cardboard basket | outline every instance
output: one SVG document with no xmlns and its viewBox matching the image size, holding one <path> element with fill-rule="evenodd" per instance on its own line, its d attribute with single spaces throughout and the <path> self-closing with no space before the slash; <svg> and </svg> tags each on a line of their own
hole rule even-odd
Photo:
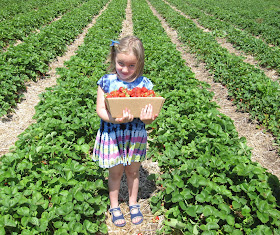
<svg viewBox="0 0 280 235">
<path fill-rule="evenodd" d="M 108 110 L 111 114 L 113 118 L 118 118 L 123 116 L 123 109 L 128 108 L 133 116 L 135 117 L 133 118 L 139 118 L 140 116 L 141 111 L 146 105 L 151 104 L 153 107 L 153 114 L 159 114 L 165 100 L 163 97 L 129 97 L 121 98 L 123 97 L 119 97 L 115 98 L 105 98 L 106 105 Z"/>
</svg>

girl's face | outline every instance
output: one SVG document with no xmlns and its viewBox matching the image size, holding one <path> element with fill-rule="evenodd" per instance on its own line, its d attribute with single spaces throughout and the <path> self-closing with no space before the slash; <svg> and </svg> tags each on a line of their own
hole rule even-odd
<svg viewBox="0 0 280 235">
<path fill-rule="evenodd" d="M 116 58 L 116 71 L 120 79 L 124 81 L 129 82 L 133 81 L 134 79 L 133 75 L 135 74 L 137 66 L 137 63 L 138 61 L 135 55 L 131 52 L 129 53 L 117 53 Z"/>
</svg>

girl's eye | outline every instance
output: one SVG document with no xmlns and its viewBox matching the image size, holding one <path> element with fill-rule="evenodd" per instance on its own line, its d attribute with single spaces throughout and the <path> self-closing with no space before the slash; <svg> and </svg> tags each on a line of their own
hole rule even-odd
<svg viewBox="0 0 280 235">
<path fill-rule="evenodd" d="M 132 68 L 136 67 L 135 66 L 134 64 L 129 66 Z"/>
</svg>

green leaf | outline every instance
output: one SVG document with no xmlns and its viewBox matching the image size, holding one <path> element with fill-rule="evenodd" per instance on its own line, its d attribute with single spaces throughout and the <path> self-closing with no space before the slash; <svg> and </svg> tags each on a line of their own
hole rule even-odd
<svg viewBox="0 0 280 235">
<path fill-rule="evenodd" d="M 84 201 L 85 200 L 82 192 L 80 191 L 78 191 L 74 196 L 74 198 L 78 201 Z"/>
<path fill-rule="evenodd" d="M 179 192 L 176 192 L 172 194 L 172 202 L 175 203 L 185 199 L 183 197 Z"/>
<path fill-rule="evenodd" d="M 232 234 L 232 233 L 234 229 L 232 226 L 226 224 L 226 225 L 223 226 L 225 232 Z"/>
<path fill-rule="evenodd" d="M 20 215 L 25 216 L 29 216 L 29 213 L 30 211 L 28 207 L 21 207 L 17 209 L 17 213 Z"/>
<path fill-rule="evenodd" d="M 203 210 L 203 212 L 204 216 L 209 217 L 207 216 L 214 215 L 215 214 L 215 210 L 217 210 L 213 207 L 208 205 L 206 205 Z"/>
<path fill-rule="evenodd" d="M 190 190 L 186 188 L 185 188 L 181 191 L 183 192 L 180 192 L 183 197 L 185 200 L 188 200 L 194 197 L 192 195 L 191 193 L 191 190 Z"/>
<path fill-rule="evenodd" d="M 96 189 L 106 189 L 104 185 L 102 180 L 100 179 L 99 179 L 95 181 L 95 185 Z"/>
<path fill-rule="evenodd" d="M 49 220 L 45 218 L 41 218 L 40 221 L 40 228 L 39 226 L 38 231 L 43 232 L 47 230 L 48 226 Z"/>
<path fill-rule="evenodd" d="M 101 196 L 96 196 L 98 197 L 92 197 L 88 199 L 87 200 L 88 203 L 93 204 L 99 205 L 101 202 Z"/>
<path fill-rule="evenodd" d="M 199 185 L 198 180 L 199 182 L 199 176 L 195 174 L 193 175 L 192 176 L 188 181 L 190 183 L 195 187 L 198 187 Z"/>
<path fill-rule="evenodd" d="M 76 164 L 71 166 L 71 169 L 75 172 L 81 172 L 86 170 L 88 168 L 84 167 L 86 166 L 80 165 L 77 161 Z"/>
<path fill-rule="evenodd" d="M 172 219 L 170 219 L 167 221 L 165 221 L 165 224 L 168 226 L 178 229 L 184 229 L 186 227 L 185 223 L 182 222 L 176 219 L 170 218 Z"/>
<path fill-rule="evenodd" d="M 77 185 L 79 182 L 78 181 L 74 179 L 70 179 L 67 183 L 68 186 L 73 185 Z"/>
<path fill-rule="evenodd" d="M 257 212 L 257 216 L 261 221 L 261 222 L 265 224 L 266 223 L 269 221 L 269 215 L 265 213 L 258 211 Z"/>
<path fill-rule="evenodd" d="M 40 224 L 39 219 L 36 217 L 31 217 L 29 221 L 31 223 L 36 226 L 39 226 Z"/>
<path fill-rule="evenodd" d="M 188 208 L 183 200 L 182 200 L 180 201 L 179 202 L 179 206 L 180 206 L 182 210 L 186 211 L 187 209 Z"/>
<path fill-rule="evenodd" d="M 227 223 L 232 226 L 236 225 L 235 224 L 235 219 L 232 215 L 228 215 L 226 218 Z"/>
<path fill-rule="evenodd" d="M 16 227 L 17 224 L 16 221 L 14 221 L 13 217 L 9 214 L 5 215 L 3 217 L 4 226 L 15 227 Z"/>
<path fill-rule="evenodd" d="M 175 191 L 176 187 L 176 185 L 174 184 L 169 184 L 166 189 L 166 193 L 169 194 Z"/>
<path fill-rule="evenodd" d="M 53 223 L 54 227 L 57 228 L 61 228 L 63 226 L 63 222 L 59 221 L 57 221 Z"/>
<path fill-rule="evenodd" d="M 203 186 L 207 186 L 208 182 L 208 180 L 204 177 L 203 176 L 194 174 L 189 180 L 188 182 L 192 184 L 195 187 Z"/>
<path fill-rule="evenodd" d="M 69 193 L 69 191 L 65 190 L 64 190 L 59 193 L 59 194 L 63 196 L 63 197 L 67 197 Z"/>
<path fill-rule="evenodd" d="M 82 144 L 84 145 L 81 145 L 81 151 L 86 154 L 88 154 L 89 153 L 90 145 L 86 144 Z"/>
<path fill-rule="evenodd" d="M 178 188 L 184 188 L 185 185 L 184 182 L 180 176 L 176 175 L 174 175 L 174 181 L 173 181 L 176 185 Z"/>
<path fill-rule="evenodd" d="M 207 191 L 203 190 L 205 191 L 200 192 L 202 193 L 196 195 L 196 200 L 202 203 L 207 201 L 207 202 L 211 200 L 212 196 L 209 195 Z"/>
<path fill-rule="evenodd" d="M 191 216 L 192 217 L 196 217 L 197 216 L 196 211 L 196 210 L 195 206 L 189 206 L 186 210 L 187 214 Z"/>
<path fill-rule="evenodd" d="M 101 226 L 99 226 L 99 231 L 104 234 L 107 234 L 108 233 L 108 229 L 106 224 L 104 223 L 102 223 Z M 94 231 L 98 228 L 95 227 L 99 225 L 94 224 L 93 229 L 93 231 Z M 87 231 L 91 232 L 90 230 Z M 94 233 L 96 232 L 93 232 Z"/>
<path fill-rule="evenodd" d="M 64 220 L 68 221 L 72 221 L 75 220 L 75 213 L 73 210 L 71 213 L 64 216 Z"/>
<path fill-rule="evenodd" d="M 239 209 L 241 206 L 242 205 L 238 202 L 234 201 L 233 200 L 232 205 L 234 209 Z"/>
<path fill-rule="evenodd" d="M 181 164 L 180 171 L 184 172 L 188 170 L 190 166 L 188 165 L 190 164 L 183 164 L 182 166 Z"/>
<path fill-rule="evenodd" d="M 192 234 L 197 235 L 199 234 L 198 225 L 197 224 L 193 226 L 193 229 Z"/>
<path fill-rule="evenodd" d="M 218 206 L 221 210 L 227 212 L 225 213 L 230 214 L 231 211 L 229 205 L 222 203 L 224 204 L 219 204 Z"/>
<path fill-rule="evenodd" d="M 81 223 L 77 222 L 75 222 L 74 227 L 74 231 L 80 233 L 81 232 L 83 227 Z"/>
<path fill-rule="evenodd" d="M 206 231 L 219 229 L 219 225 L 215 222 L 209 222 L 205 225 L 201 225 L 200 228 L 205 231 L 206 229 Z"/>
<path fill-rule="evenodd" d="M 66 203 L 60 207 L 56 208 L 56 213 L 60 215 L 66 215 L 70 213 L 73 209 L 73 204 L 69 202 L 70 203 Z"/>
<path fill-rule="evenodd" d="M 36 147 L 36 152 L 39 153 L 43 147 L 44 146 L 40 146 Z"/>
<path fill-rule="evenodd" d="M 243 231 L 239 230 L 240 229 L 236 229 L 230 234 L 235 235 L 243 235 L 244 234 Z"/>
<path fill-rule="evenodd" d="M 22 227 L 27 227 L 27 225 L 29 221 L 30 217 L 27 217 L 25 216 L 21 218 L 21 224 L 24 226 Z"/>
<path fill-rule="evenodd" d="M 251 209 L 246 205 L 242 208 L 242 212 L 241 210 L 243 216 L 247 216 L 250 215 Z"/>
<path fill-rule="evenodd" d="M 66 180 L 69 181 L 73 176 L 73 172 L 70 170 L 66 171 L 65 172 L 66 176 Z"/>
<path fill-rule="evenodd" d="M 78 145 L 82 145 L 85 141 L 85 139 L 86 138 L 82 137 L 78 139 L 77 142 Z"/>
<path fill-rule="evenodd" d="M 2 227 L 0 227 L 0 235 L 6 235 L 5 229 Z"/>
</svg>

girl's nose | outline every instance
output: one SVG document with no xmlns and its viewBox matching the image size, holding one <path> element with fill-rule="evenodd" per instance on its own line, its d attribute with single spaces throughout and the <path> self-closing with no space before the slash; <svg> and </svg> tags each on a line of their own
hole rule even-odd
<svg viewBox="0 0 280 235">
<path fill-rule="evenodd" d="M 127 66 L 125 66 L 122 68 L 122 72 L 128 72 L 128 70 Z"/>
</svg>

